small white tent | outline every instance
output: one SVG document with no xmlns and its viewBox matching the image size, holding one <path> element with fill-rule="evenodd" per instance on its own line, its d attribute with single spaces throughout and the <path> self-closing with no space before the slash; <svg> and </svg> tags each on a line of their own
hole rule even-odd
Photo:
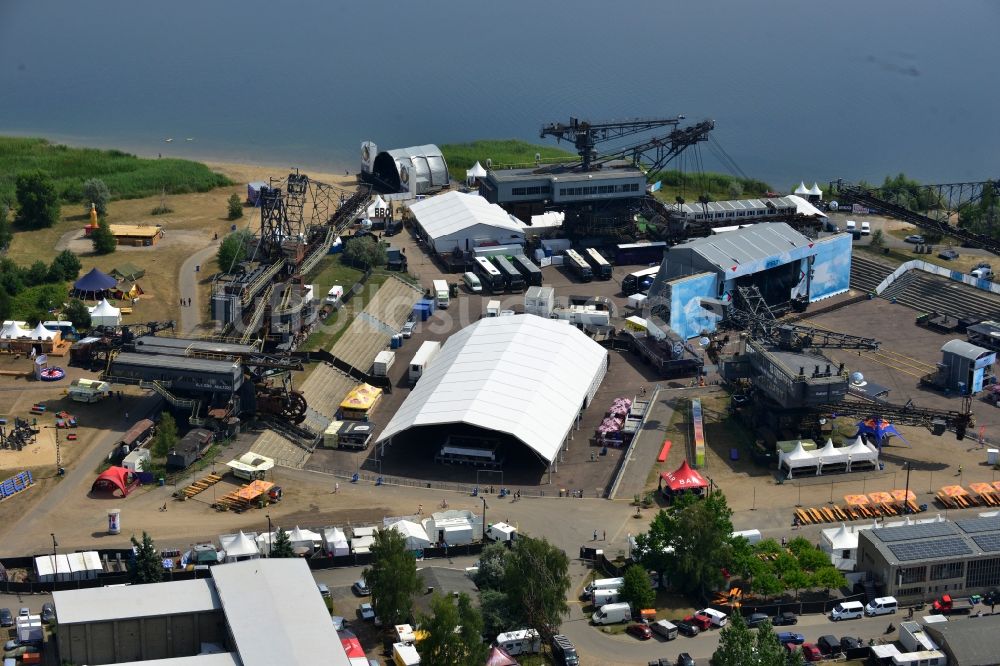
<svg viewBox="0 0 1000 666">
<path fill-rule="evenodd" d="M 24 337 L 29 337 L 32 331 L 22 328 L 18 322 L 14 321 L 10 321 L 5 324 L 0 332 L 0 338 L 5 339 L 16 339 Z"/>
<path fill-rule="evenodd" d="M 487 177 L 487 170 L 477 161 L 473 167 L 467 170 L 466 175 L 467 184 L 472 185 L 476 179 Z"/>
<path fill-rule="evenodd" d="M 821 200 L 823 194 L 817 182 L 814 182 L 813 186 L 810 189 L 808 193 L 810 197 L 816 197 Z"/>
<path fill-rule="evenodd" d="M 311 554 L 322 542 L 322 536 L 315 532 L 308 530 L 304 530 L 297 526 L 288 534 L 293 548 L 309 548 Z"/>
<path fill-rule="evenodd" d="M 29 333 L 29 337 L 34 340 L 51 340 L 56 336 L 56 332 L 50 330 L 44 327 L 40 321 L 33 330 Z"/>
<path fill-rule="evenodd" d="M 811 468 L 817 466 L 817 461 L 810 452 L 806 451 L 803 446 L 800 440 L 791 452 L 785 453 L 783 452 L 779 453 L 779 469 L 784 466 L 788 471 L 788 478 L 792 478 L 795 469 L 802 468 Z"/>
<path fill-rule="evenodd" d="M 793 194 L 800 195 L 807 195 L 810 193 L 810 189 L 806 186 L 805 187 L 804 181 L 800 181 L 800 185 L 794 190 Z"/>
<path fill-rule="evenodd" d="M 389 527 L 399 532 L 404 538 L 407 545 L 407 549 L 412 551 L 419 550 L 429 547 L 431 543 L 426 531 L 420 524 L 406 520 L 400 520 Z"/>
<path fill-rule="evenodd" d="M 388 216 L 389 206 L 383 198 L 379 194 L 374 201 L 368 206 L 366 213 L 366 217 L 370 219 L 375 218 L 381 219 Z"/>
<path fill-rule="evenodd" d="M 112 327 L 120 325 L 121 321 L 121 310 L 111 305 L 106 299 L 102 299 L 100 303 L 89 309 L 91 316 L 91 322 L 92 326 L 107 326 Z"/>
<path fill-rule="evenodd" d="M 851 471 L 852 466 L 860 462 L 867 463 L 877 467 L 878 463 L 878 451 L 872 446 L 864 442 L 860 435 L 851 446 L 846 448 L 845 452 L 848 456 L 847 471 Z"/>
<path fill-rule="evenodd" d="M 329 554 L 335 556 L 349 555 L 350 549 L 349 544 L 344 531 L 339 528 L 331 527 L 323 530 L 323 535 L 326 549 Z"/>
<path fill-rule="evenodd" d="M 219 539 L 220 545 L 225 552 L 225 558 L 227 562 L 251 559 L 258 559 L 260 556 L 260 550 L 254 539 L 241 531 L 237 534 L 220 535 Z"/>
</svg>

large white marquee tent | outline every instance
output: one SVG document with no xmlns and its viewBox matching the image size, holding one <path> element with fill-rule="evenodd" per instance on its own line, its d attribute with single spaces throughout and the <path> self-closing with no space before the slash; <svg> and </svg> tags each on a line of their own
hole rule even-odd
<svg viewBox="0 0 1000 666">
<path fill-rule="evenodd" d="M 569 323 L 526 314 L 483 319 L 451 336 L 444 344 L 440 353 L 389 423 L 377 442 L 384 444 L 399 434 L 414 427 L 461 423 L 514 436 L 547 463 L 552 463 L 568 437 L 581 410 L 591 402 L 607 370 L 607 351 Z"/>
<path fill-rule="evenodd" d="M 495 243 L 501 245 L 524 244 L 523 223 L 499 207 L 476 194 L 453 191 L 409 204 L 417 225 L 423 232 L 432 248 L 439 254 L 449 253 L 456 249 L 471 251 L 479 245 Z"/>
<path fill-rule="evenodd" d="M 824 466 L 836 465 L 838 470 L 851 471 L 853 465 L 864 464 L 866 469 L 877 464 L 878 460 L 878 452 L 876 448 L 868 444 L 858 437 L 852 445 L 838 448 L 833 445 L 832 440 L 828 440 L 824 448 L 811 451 L 806 451 L 800 441 L 792 451 L 779 453 L 779 469 L 786 468 L 789 478 L 793 478 L 795 471 L 801 469 L 814 469 L 817 476 L 822 474 Z"/>
</svg>

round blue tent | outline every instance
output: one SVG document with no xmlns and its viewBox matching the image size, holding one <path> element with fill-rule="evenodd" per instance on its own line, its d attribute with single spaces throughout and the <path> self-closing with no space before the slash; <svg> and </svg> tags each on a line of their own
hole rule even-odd
<svg viewBox="0 0 1000 666">
<path fill-rule="evenodd" d="M 89 272 L 74 283 L 73 289 L 74 295 L 83 298 L 90 298 L 97 299 L 104 295 L 104 292 L 116 286 L 117 282 L 116 279 L 100 271 L 95 267 Z"/>
</svg>

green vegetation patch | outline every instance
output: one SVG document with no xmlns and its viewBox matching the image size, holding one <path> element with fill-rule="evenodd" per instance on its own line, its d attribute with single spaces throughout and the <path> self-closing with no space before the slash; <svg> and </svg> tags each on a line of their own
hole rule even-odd
<svg viewBox="0 0 1000 666">
<path fill-rule="evenodd" d="M 83 183 L 90 178 L 100 178 L 109 188 L 113 199 L 132 199 L 156 195 L 165 190 L 167 194 L 179 194 L 208 191 L 215 188 L 234 184 L 230 179 L 209 169 L 206 165 L 193 161 L 169 158 L 159 159 L 147 159 L 117 150 L 104 150 L 89 148 L 76 148 L 55 144 L 40 138 L 0 137 L 0 202 L 14 203 L 15 197 L 15 179 L 17 174 L 37 169 L 47 172 L 55 181 L 60 198 L 67 203 L 83 203 Z"/>
<path fill-rule="evenodd" d="M 510 139 L 506 140 L 482 140 L 466 143 L 440 145 L 442 152 L 448 164 L 451 177 L 461 182 L 465 181 L 466 171 L 478 161 L 485 167 L 487 159 L 491 160 L 494 168 L 517 166 L 532 166 L 535 162 L 536 154 L 540 155 L 542 161 L 549 162 L 560 160 L 572 160 L 576 158 L 575 153 L 558 148 L 533 144 L 519 140 Z"/>
</svg>

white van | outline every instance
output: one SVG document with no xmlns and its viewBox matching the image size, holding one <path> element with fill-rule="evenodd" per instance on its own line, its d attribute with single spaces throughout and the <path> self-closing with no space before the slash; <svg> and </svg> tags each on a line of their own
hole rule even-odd
<svg viewBox="0 0 1000 666">
<path fill-rule="evenodd" d="M 871 235 L 871 230 L 870 223 L 864 220 L 861 224 L 861 229 L 860 231 L 862 235 Z"/>
<path fill-rule="evenodd" d="M 603 625 L 621 623 L 630 621 L 632 616 L 630 604 L 624 603 L 620 603 L 608 604 L 601 606 L 599 610 L 592 615 L 592 622 L 596 625 Z"/>
<path fill-rule="evenodd" d="M 624 580 L 621 576 L 616 578 L 598 579 L 593 581 L 586 586 L 584 590 L 584 598 L 589 598 L 595 590 L 616 590 L 621 588 L 624 584 Z"/>
<path fill-rule="evenodd" d="M 898 601 L 892 596 L 888 597 L 877 598 L 868 603 L 864 610 L 866 615 L 871 616 L 890 614 L 894 614 L 898 607 Z"/>
<path fill-rule="evenodd" d="M 861 618 L 864 614 L 864 607 L 860 601 L 848 601 L 840 603 L 831 610 L 830 617 L 831 621 L 836 621 Z"/>
<path fill-rule="evenodd" d="M 856 231 L 857 227 L 856 221 L 852 220 L 847 220 L 845 230 L 849 233 Z"/>
<path fill-rule="evenodd" d="M 594 591 L 592 594 L 592 598 L 593 606 L 598 608 L 605 605 L 618 603 L 620 590 L 618 589 L 600 589 Z"/>
<path fill-rule="evenodd" d="M 728 618 L 726 614 L 713 608 L 705 608 L 695 613 L 695 617 L 707 618 L 711 622 L 712 626 L 720 628 L 725 627 L 728 622 Z"/>
<path fill-rule="evenodd" d="M 467 272 L 462 275 L 463 282 L 468 290 L 473 293 L 482 293 L 482 285 L 478 277 L 472 272 Z"/>
<path fill-rule="evenodd" d="M 666 620 L 659 620 L 650 624 L 650 627 L 653 632 L 658 634 L 668 641 L 673 640 L 677 637 L 678 629 L 674 624 Z"/>
</svg>

